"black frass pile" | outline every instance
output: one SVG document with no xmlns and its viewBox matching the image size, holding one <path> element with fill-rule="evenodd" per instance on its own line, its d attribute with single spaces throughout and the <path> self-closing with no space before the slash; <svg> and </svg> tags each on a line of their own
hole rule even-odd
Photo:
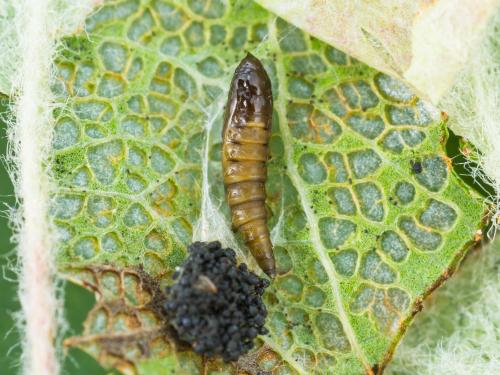
<svg viewBox="0 0 500 375">
<path fill-rule="evenodd" d="M 262 299 L 265 288 L 269 285 L 268 281 L 259 277 L 247 269 L 246 264 L 236 265 L 235 252 L 231 249 L 224 249 L 219 242 L 195 242 L 188 247 L 189 256 L 179 271 L 174 274 L 175 284 L 166 289 L 166 301 L 164 306 L 171 324 L 177 332 L 180 339 L 191 344 L 195 352 L 211 357 L 220 355 L 226 362 L 237 360 L 239 356 L 249 351 L 253 346 L 255 336 L 269 332 L 264 326 L 267 311 Z"/>
</svg>

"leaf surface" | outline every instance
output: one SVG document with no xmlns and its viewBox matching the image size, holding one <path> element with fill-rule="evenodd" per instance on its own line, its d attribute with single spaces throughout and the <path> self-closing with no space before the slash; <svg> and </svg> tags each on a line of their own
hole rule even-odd
<svg viewBox="0 0 500 375">
<path fill-rule="evenodd" d="M 399 82 L 364 65 L 295 28 L 251 2 L 126 0 L 109 2 L 86 20 L 86 33 L 66 37 L 57 64 L 59 77 L 53 87 L 61 107 L 56 111 L 52 166 L 57 188 L 51 213 L 60 233 L 59 266 L 66 277 L 96 292 L 97 302 L 86 321 L 83 334 L 66 342 L 88 351 L 105 366 L 114 366 L 126 373 L 198 373 L 203 368 L 210 373 L 224 373 L 269 371 L 278 374 L 334 373 L 339 374 L 380 373 L 425 295 L 443 280 L 458 263 L 480 223 L 483 208 L 478 198 L 455 175 L 443 150 L 447 132 L 438 115 Z M 272 80 L 275 104 L 267 187 L 271 227 L 279 274 L 264 297 L 269 310 L 269 336 L 261 337 L 256 350 L 230 366 L 218 361 L 203 361 L 173 339 L 172 334 L 162 324 L 160 293 L 175 268 L 184 260 L 194 229 L 207 224 L 213 237 L 231 242 L 228 208 L 224 201 L 220 162 L 222 115 L 229 79 L 247 49 L 262 60 Z M 235 239 L 241 260 L 258 269 L 239 238 Z"/>
</svg>

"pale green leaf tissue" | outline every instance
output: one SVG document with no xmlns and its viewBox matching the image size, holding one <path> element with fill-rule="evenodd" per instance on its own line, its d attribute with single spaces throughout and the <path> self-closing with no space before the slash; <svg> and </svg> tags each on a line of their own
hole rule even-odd
<svg viewBox="0 0 500 375">
<path fill-rule="evenodd" d="M 203 369 L 217 373 L 270 371 L 277 374 L 345 374 L 382 373 L 424 297 L 445 276 L 458 266 L 481 224 L 484 207 L 481 198 L 456 175 L 444 150 L 448 131 L 439 112 L 396 79 L 375 70 L 293 26 L 253 2 L 213 0 L 122 0 L 106 2 L 85 20 L 85 27 L 61 38 L 55 61 L 56 71 L 52 91 L 55 97 L 54 130 L 49 160 L 54 187 L 50 215 L 58 230 L 57 266 L 63 276 L 96 292 L 97 303 L 85 322 L 84 333 L 66 342 L 90 353 L 105 367 L 115 367 L 126 373 L 159 374 L 169 370 L 177 374 L 196 373 Z M 240 259 L 257 268 L 240 239 L 230 232 L 228 209 L 224 199 L 220 163 L 222 113 L 231 74 L 247 50 L 260 57 L 272 80 L 275 105 L 267 188 L 271 228 L 279 274 L 264 297 L 269 309 L 269 335 L 261 338 L 255 351 L 231 366 L 217 360 L 206 363 L 188 351 L 178 350 L 163 328 L 155 301 L 176 267 L 184 260 L 187 245 L 194 239 L 217 239 L 236 248 Z M 405 356 L 395 367 L 423 369 L 420 364 Z M 421 353 L 410 338 L 402 353 Z M 430 327 L 424 320 L 415 327 Z"/>
</svg>

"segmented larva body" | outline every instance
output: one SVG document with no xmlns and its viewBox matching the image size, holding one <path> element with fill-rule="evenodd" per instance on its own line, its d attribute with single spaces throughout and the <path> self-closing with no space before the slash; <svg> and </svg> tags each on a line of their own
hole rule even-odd
<svg viewBox="0 0 500 375">
<path fill-rule="evenodd" d="M 272 277 L 276 274 L 274 254 L 267 222 L 265 182 L 267 177 L 266 163 L 269 156 L 268 144 L 271 132 L 272 116 L 272 97 L 271 84 L 264 68 L 259 60 L 249 53 L 237 67 L 231 83 L 225 115 L 222 135 L 223 143 L 222 161 L 224 181 L 227 201 L 231 209 L 232 221 L 233 228 L 240 231 L 246 244 L 259 265 L 265 273 Z"/>
</svg>

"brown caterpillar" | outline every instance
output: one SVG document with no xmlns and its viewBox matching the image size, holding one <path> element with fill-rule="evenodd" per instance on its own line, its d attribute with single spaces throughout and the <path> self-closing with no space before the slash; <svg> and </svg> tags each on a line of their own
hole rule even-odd
<svg viewBox="0 0 500 375">
<path fill-rule="evenodd" d="M 266 163 L 269 157 L 268 143 L 271 134 L 272 114 L 273 107 L 271 85 L 269 78 L 260 61 L 249 53 L 241 62 L 236 69 L 230 87 L 224 120 L 222 135 L 223 144 L 222 163 L 226 198 L 231 210 L 233 228 L 240 231 L 246 244 L 262 270 L 272 278 L 276 274 L 274 254 L 267 222 L 265 182 L 267 177 L 267 170 Z"/>
</svg>

